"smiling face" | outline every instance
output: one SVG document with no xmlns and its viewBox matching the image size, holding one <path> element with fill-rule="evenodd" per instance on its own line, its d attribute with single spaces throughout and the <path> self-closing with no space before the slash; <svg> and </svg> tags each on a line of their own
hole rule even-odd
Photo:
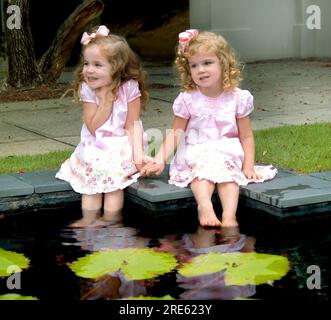
<svg viewBox="0 0 331 320">
<path fill-rule="evenodd" d="M 96 89 L 109 85 L 112 81 L 111 76 L 111 65 L 108 61 L 106 56 L 101 52 L 100 46 L 96 45 L 89 45 L 84 51 L 83 55 L 84 59 L 84 63 L 82 73 L 85 81 L 89 87 L 95 90 Z"/>
<path fill-rule="evenodd" d="M 220 62 L 218 57 L 214 53 L 210 53 L 202 51 L 200 51 L 188 58 L 189 66 L 190 70 L 192 79 L 199 88 L 202 93 L 208 96 L 215 96 L 219 95 L 222 91 L 222 70 Z"/>
</svg>

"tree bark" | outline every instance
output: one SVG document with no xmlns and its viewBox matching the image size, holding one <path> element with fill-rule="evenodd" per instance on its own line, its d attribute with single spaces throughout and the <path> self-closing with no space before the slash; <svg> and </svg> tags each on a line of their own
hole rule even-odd
<svg viewBox="0 0 331 320">
<path fill-rule="evenodd" d="M 40 81 L 39 73 L 34 51 L 33 42 L 29 20 L 29 5 L 28 0 L 5 0 L 4 5 L 5 17 L 8 15 L 7 10 L 18 8 L 16 18 L 14 18 L 15 11 L 11 11 L 11 16 L 9 16 L 5 24 L 5 37 L 7 46 L 8 64 L 8 77 L 7 81 L 9 85 L 17 88 L 34 85 Z"/>
<path fill-rule="evenodd" d="M 73 47 L 78 37 L 84 32 L 87 25 L 101 15 L 104 8 L 104 4 L 102 0 L 84 0 L 66 20 L 60 27 L 52 43 L 49 48 L 39 61 L 39 70 L 44 82 L 50 83 L 57 81 L 66 63 L 70 57 Z"/>
</svg>

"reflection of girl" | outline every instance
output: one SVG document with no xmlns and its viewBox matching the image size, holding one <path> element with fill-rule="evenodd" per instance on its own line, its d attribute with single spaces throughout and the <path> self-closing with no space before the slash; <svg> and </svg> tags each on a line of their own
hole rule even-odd
<svg viewBox="0 0 331 320">
<path fill-rule="evenodd" d="M 219 230 L 215 229 L 206 229 L 199 226 L 198 230 L 193 234 L 185 234 L 183 237 L 183 247 L 190 252 L 194 256 L 211 252 L 223 253 L 240 252 L 250 252 L 254 250 L 255 239 L 239 233 L 239 227 L 229 228 L 224 227 Z M 199 276 L 187 277 L 177 274 L 177 282 L 179 286 L 185 290 L 179 297 L 186 300 L 195 300 L 199 299 L 206 300 L 214 299 L 229 300 L 239 297 L 249 297 L 255 294 L 255 285 L 235 286 L 226 286 L 224 279 L 225 271 L 221 270 L 213 273 Z"/>
<path fill-rule="evenodd" d="M 117 226 L 112 225 L 112 226 L 101 228 L 91 228 L 73 229 L 74 236 L 78 241 L 77 245 L 80 245 L 84 251 L 85 250 L 97 252 L 102 250 L 111 249 L 140 248 L 146 248 L 151 240 L 137 235 L 137 230 L 129 227 Z M 117 271 L 110 275 L 105 275 L 101 277 L 94 282 L 89 283 L 90 287 L 81 299 L 93 300 L 98 299 L 116 299 L 146 295 L 147 293 L 144 281 L 132 280 L 127 280 L 121 271 Z"/>
<path fill-rule="evenodd" d="M 88 300 L 105 299 L 109 300 L 140 296 L 143 296 L 147 294 L 147 290 L 144 285 L 144 281 L 138 280 L 126 280 L 124 276 L 121 272 L 117 272 L 112 275 L 105 275 L 101 277 L 96 281 L 92 283 L 92 287 L 85 293 L 81 300 Z"/>
</svg>

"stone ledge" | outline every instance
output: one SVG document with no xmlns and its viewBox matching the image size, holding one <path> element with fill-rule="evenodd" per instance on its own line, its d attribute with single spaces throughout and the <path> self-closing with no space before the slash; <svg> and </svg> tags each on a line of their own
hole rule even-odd
<svg viewBox="0 0 331 320">
<path fill-rule="evenodd" d="M 275 179 L 259 184 L 252 184 L 240 187 L 240 200 L 247 208 L 259 210 L 279 219 L 304 216 L 326 212 L 331 212 L 331 181 L 327 178 L 331 176 L 330 172 L 308 175 L 299 175 L 280 169 Z M 49 170 L 20 174 L 0 175 L 0 212 L 12 212 L 22 210 L 50 207 L 63 206 L 80 200 L 81 195 L 74 192 L 69 183 L 56 179 L 55 174 L 57 170 Z M 168 184 L 168 173 L 166 169 L 160 177 L 144 178 L 128 187 L 125 191 L 125 197 L 131 203 L 139 207 L 162 215 L 167 212 L 177 211 L 183 209 L 196 208 L 196 203 L 190 188 L 181 188 Z M 219 204 L 219 199 L 215 192 L 213 199 L 214 204 Z"/>
<path fill-rule="evenodd" d="M 3 197 L 10 197 L 21 196 L 30 195 L 34 193 L 34 187 L 31 185 L 21 181 L 13 176 L 5 174 L 6 175 L 0 175 L 0 198 Z"/>
</svg>

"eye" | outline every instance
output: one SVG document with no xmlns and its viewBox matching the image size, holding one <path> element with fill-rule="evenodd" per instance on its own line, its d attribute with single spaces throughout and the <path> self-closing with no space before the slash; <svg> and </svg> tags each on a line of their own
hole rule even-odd
<svg viewBox="0 0 331 320">
<path fill-rule="evenodd" d="M 191 69 L 196 68 L 197 65 L 195 64 L 191 64 L 190 67 Z"/>
</svg>

